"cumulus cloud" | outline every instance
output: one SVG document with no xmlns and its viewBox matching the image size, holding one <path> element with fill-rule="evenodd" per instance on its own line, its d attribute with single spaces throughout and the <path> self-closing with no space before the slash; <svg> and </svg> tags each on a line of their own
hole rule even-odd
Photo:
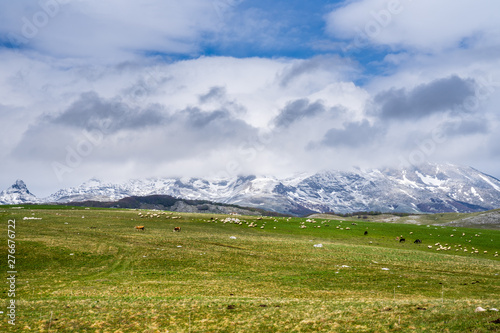
<svg viewBox="0 0 500 333">
<path fill-rule="evenodd" d="M 441 126 L 441 130 L 442 134 L 448 138 L 458 136 L 466 136 L 478 134 L 482 134 L 484 135 L 489 133 L 490 129 L 488 122 L 484 119 L 463 119 L 459 120 L 451 120 L 445 123 Z"/>
<path fill-rule="evenodd" d="M 327 131 L 320 144 L 329 147 L 348 147 L 352 148 L 365 147 L 368 145 L 373 145 L 380 144 L 380 140 L 384 135 L 384 131 L 381 127 L 370 124 L 366 119 L 360 122 L 353 122 L 345 123 L 343 128 L 333 128 Z"/>
<path fill-rule="evenodd" d="M 226 97 L 226 90 L 224 87 L 214 86 L 216 87 L 211 87 L 208 93 L 200 95 L 199 97 L 199 101 L 200 103 L 204 103 L 215 100 L 215 101 L 219 101 Z"/>
<path fill-rule="evenodd" d="M 84 56 L 107 61 L 111 60 L 131 58 L 138 53 L 160 52 L 174 54 L 197 53 L 203 34 L 215 32 L 222 27 L 225 12 L 231 10 L 233 6 L 214 6 L 214 2 L 201 0 L 175 1 L 150 1 L 147 5 L 131 1 L 72 1 L 46 0 L 35 2 L 28 0 L 19 0 L 14 4 L 0 3 L 0 32 L 4 43 L 9 43 L 16 47 L 28 47 L 56 56 L 80 57 Z"/>
<path fill-rule="evenodd" d="M 371 0 L 347 1 L 328 7 L 329 15 L 323 16 L 325 3 L 253 2 L 234 0 L 149 1 L 145 4 L 128 1 L 97 1 L 22 0 L 0 3 L 0 102 L 1 124 L 6 128 L 0 132 L 0 181 L 4 189 L 19 177 L 34 180 L 36 175 L 54 190 L 52 162 L 65 163 L 71 151 L 80 152 L 81 162 L 65 175 L 69 186 L 94 176 L 106 179 L 158 176 L 204 176 L 221 171 L 232 176 L 238 173 L 275 175 L 332 168 L 344 169 L 358 164 L 370 168 L 425 150 L 425 158 L 479 166 L 487 170 L 498 170 L 495 158 L 498 148 L 500 72 L 498 68 L 498 4 L 491 0 L 473 3 L 451 1 L 397 1 Z M 50 15 L 43 7 L 56 1 L 60 4 Z M 342 45 L 356 47 L 357 53 L 342 52 Z"/>
<path fill-rule="evenodd" d="M 206 112 L 196 108 L 188 108 L 177 113 L 169 117 L 168 120 L 171 124 L 175 124 L 182 123 L 196 131 L 203 130 L 203 132 L 196 134 L 205 137 L 205 139 L 210 140 L 210 138 L 217 137 L 223 141 L 227 141 L 228 137 L 236 138 L 246 134 L 252 128 L 244 121 L 233 117 L 229 111 L 223 109 Z M 183 131 L 182 127 L 179 131 Z M 191 131 L 186 132 L 191 133 Z"/>
<path fill-rule="evenodd" d="M 54 116 L 46 116 L 46 122 L 55 124 L 59 124 L 76 128 L 81 129 L 93 130 L 106 128 L 106 132 L 115 132 L 124 129 L 140 129 L 149 126 L 160 126 L 166 117 L 158 110 L 158 105 L 156 108 L 140 109 L 131 108 L 126 104 L 118 100 L 106 100 L 99 97 L 97 93 L 93 92 L 89 92 L 81 95 L 80 99 L 75 102 L 66 110 L 62 113 Z"/>
<path fill-rule="evenodd" d="M 384 91 L 374 96 L 371 113 L 376 115 L 383 119 L 392 120 L 390 119 L 404 120 L 419 119 L 435 113 L 444 112 L 452 110 L 459 111 L 463 111 L 465 102 L 469 97 L 474 96 L 475 92 L 474 81 L 470 79 L 462 79 L 457 76 L 453 76 L 446 78 L 438 79 L 428 83 L 419 85 L 409 91 L 403 88 Z"/>
<path fill-rule="evenodd" d="M 59 146 L 63 151 L 66 144 L 74 144 L 88 133 L 97 132 L 100 136 L 104 136 L 102 144 L 111 143 L 117 148 L 122 145 L 116 138 L 126 135 L 142 138 L 143 148 L 165 144 L 172 147 L 191 146 L 188 150 L 192 151 L 198 146 L 202 146 L 206 149 L 220 149 L 220 145 L 235 144 L 233 140 L 227 140 L 228 137 L 243 139 L 245 135 L 253 135 L 253 129 L 242 120 L 236 119 L 227 110 L 219 109 L 208 111 L 203 111 L 195 107 L 191 107 L 170 113 L 155 105 L 140 109 L 132 108 L 120 101 L 104 99 L 94 92 L 83 93 L 80 98 L 60 114 L 43 116 L 25 132 L 20 144 L 16 150 L 18 155 L 26 154 L 32 157 L 31 151 L 38 150 L 36 156 L 42 157 L 51 150 Z M 121 151 L 125 151 L 129 148 L 128 143 L 124 143 Z M 207 146 L 208 142 L 212 147 Z"/>
<path fill-rule="evenodd" d="M 489 44 L 496 43 L 500 40 L 500 30 L 498 26 L 498 13 L 500 9 L 500 3 L 494 0 L 476 2 L 445 0 L 436 2 L 431 0 L 409 1 L 363 0 L 359 1 L 348 1 L 343 5 L 330 12 L 327 17 L 327 30 L 331 35 L 341 39 L 352 41 L 353 46 L 362 46 L 366 44 L 387 45 L 397 48 L 407 48 L 422 51 L 440 52 L 451 48 L 472 47 L 485 43 Z"/>
<path fill-rule="evenodd" d="M 328 76 L 331 81 L 338 80 L 342 80 L 348 74 L 356 73 L 356 67 L 353 62 L 347 59 L 343 59 L 337 56 L 325 56 L 321 55 L 309 59 L 297 61 L 293 63 L 283 71 L 280 77 L 280 85 L 286 87 L 295 81 L 300 79 L 302 77 L 315 77 L 315 81 L 321 81 L 323 77 Z"/>
<path fill-rule="evenodd" d="M 293 123 L 302 119 L 312 117 L 325 112 L 325 107 L 321 101 L 317 101 L 311 104 L 308 99 L 301 99 L 288 103 L 282 111 L 278 114 L 274 120 L 275 127 L 289 127 Z"/>
</svg>

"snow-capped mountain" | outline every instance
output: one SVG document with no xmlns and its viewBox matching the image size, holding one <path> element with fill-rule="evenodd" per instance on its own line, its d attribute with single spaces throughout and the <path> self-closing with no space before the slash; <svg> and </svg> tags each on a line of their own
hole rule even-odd
<svg viewBox="0 0 500 333">
<path fill-rule="evenodd" d="M 0 204 L 11 204 L 32 203 L 36 203 L 40 201 L 38 198 L 29 191 L 25 183 L 21 180 L 17 180 L 11 187 L 4 191 L 0 192 Z"/>
<path fill-rule="evenodd" d="M 259 208 L 284 213 L 300 215 L 312 212 L 336 212 L 341 213 L 361 211 L 402 212 L 430 212 L 467 212 L 488 210 L 500 207 L 500 180 L 469 167 L 462 167 L 449 164 L 424 164 L 417 167 L 398 169 L 342 171 L 329 171 L 283 179 L 268 177 L 247 176 L 228 179 L 172 178 L 137 179 L 120 184 L 110 184 L 93 179 L 77 187 L 60 190 L 42 201 L 47 202 L 65 202 L 89 200 L 116 200 L 129 196 L 142 196 L 156 194 L 164 194 L 187 199 L 199 199 Z"/>
</svg>

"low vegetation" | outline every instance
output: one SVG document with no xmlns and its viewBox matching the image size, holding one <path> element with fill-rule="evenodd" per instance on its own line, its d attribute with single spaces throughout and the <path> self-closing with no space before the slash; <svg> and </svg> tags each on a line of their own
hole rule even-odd
<svg viewBox="0 0 500 333">
<path fill-rule="evenodd" d="M 5 314 L 1 315 L 0 331 L 33 332 L 369 332 L 500 332 L 500 312 L 493 311 L 500 308 L 500 232 L 493 230 L 434 226 L 442 222 L 438 216 L 425 225 L 375 222 L 354 217 L 350 220 L 173 213 L 147 210 L 93 209 L 78 207 L 26 206 L 21 209 L 0 206 L 0 218 L 5 231 L 8 219 L 16 219 L 16 326 L 9 325 Z M 8 251 L 6 231 L 0 247 L 5 259 Z M 1 291 L 3 305 L 9 301 L 6 283 Z M 9 269 L 3 259 L 0 269 L 5 274 Z M 181 232 L 173 232 L 174 227 L 181 227 Z M 474 312 L 478 306 L 487 311 Z M 144 230 L 137 230 L 135 226 L 144 226 Z"/>
</svg>

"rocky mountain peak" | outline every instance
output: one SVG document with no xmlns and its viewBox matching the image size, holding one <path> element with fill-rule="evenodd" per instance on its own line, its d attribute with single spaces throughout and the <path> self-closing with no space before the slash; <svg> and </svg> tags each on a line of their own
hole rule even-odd
<svg viewBox="0 0 500 333">
<path fill-rule="evenodd" d="M 4 191 L 0 192 L 0 203 L 5 204 L 11 204 L 30 203 L 39 202 L 39 199 L 29 191 L 26 185 L 23 180 L 18 179 L 13 185 Z"/>
<path fill-rule="evenodd" d="M 14 191 L 29 193 L 30 193 L 26 185 L 23 180 L 18 179 L 7 191 L 11 190 L 11 192 Z"/>
</svg>

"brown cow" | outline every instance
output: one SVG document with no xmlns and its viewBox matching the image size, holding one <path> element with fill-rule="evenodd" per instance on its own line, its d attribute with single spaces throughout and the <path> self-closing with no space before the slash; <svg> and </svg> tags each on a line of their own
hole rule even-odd
<svg viewBox="0 0 500 333">
<path fill-rule="evenodd" d="M 135 226 L 135 229 L 139 231 L 140 230 L 144 231 L 145 229 L 145 227 L 143 226 Z"/>
<path fill-rule="evenodd" d="M 181 227 L 174 227 L 173 231 L 176 232 L 180 232 L 181 231 Z"/>
</svg>

